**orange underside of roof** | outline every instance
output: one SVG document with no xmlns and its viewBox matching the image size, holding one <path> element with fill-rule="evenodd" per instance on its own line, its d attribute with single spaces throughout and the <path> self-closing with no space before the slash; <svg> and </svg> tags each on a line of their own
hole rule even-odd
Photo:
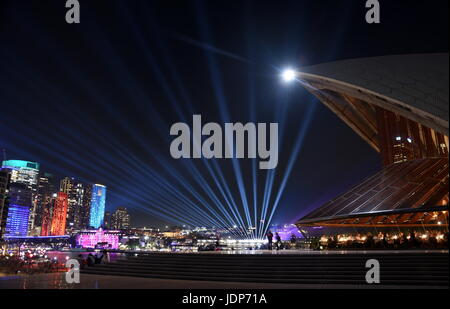
<svg viewBox="0 0 450 309">
<path fill-rule="evenodd" d="M 408 226 L 437 226 L 448 225 L 449 171 L 449 163 L 448 158 L 430 158 L 410 161 L 391 165 L 386 167 L 381 171 L 365 180 L 345 193 L 330 201 L 298 221 L 297 226 L 366 226 L 381 227 L 397 225 Z"/>
</svg>

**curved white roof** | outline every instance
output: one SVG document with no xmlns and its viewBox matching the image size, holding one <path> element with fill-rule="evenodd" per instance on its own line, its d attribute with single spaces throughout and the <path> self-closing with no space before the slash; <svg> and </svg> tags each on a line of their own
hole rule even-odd
<svg viewBox="0 0 450 309">
<path fill-rule="evenodd" d="M 414 109 L 418 109 L 439 119 L 448 124 L 449 116 L 449 54 L 412 54 L 408 55 L 400 55 L 353 59 L 340 61 L 305 67 L 300 70 L 302 74 L 330 79 L 359 87 L 403 103 Z"/>
</svg>

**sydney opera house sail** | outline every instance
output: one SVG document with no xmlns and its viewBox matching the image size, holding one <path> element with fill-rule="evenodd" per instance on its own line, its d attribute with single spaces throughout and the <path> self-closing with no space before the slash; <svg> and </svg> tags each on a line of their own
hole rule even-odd
<svg viewBox="0 0 450 309">
<path fill-rule="evenodd" d="M 304 68 L 300 74 L 300 80 L 305 87 L 380 154 L 383 167 L 381 171 L 297 221 L 298 227 L 317 226 L 339 227 L 448 226 L 449 172 L 448 150 L 449 146 L 448 130 L 449 78 L 449 54 L 415 54 L 346 60 Z"/>
</svg>

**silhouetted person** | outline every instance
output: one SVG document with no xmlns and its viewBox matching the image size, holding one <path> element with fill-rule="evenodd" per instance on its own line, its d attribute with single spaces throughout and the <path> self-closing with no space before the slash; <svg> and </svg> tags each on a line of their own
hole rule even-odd
<svg viewBox="0 0 450 309">
<path fill-rule="evenodd" d="M 95 256 L 95 264 L 101 264 L 102 260 L 104 256 L 103 253 L 100 257 L 97 253 Z"/>
<path fill-rule="evenodd" d="M 290 240 L 291 244 L 295 244 L 297 239 L 297 238 L 293 233 L 290 238 Z"/>
<path fill-rule="evenodd" d="M 272 250 L 272 246 L 273 236 L 272 232 L 269 230 L 266 236 L 267 236 L 268 242 L 268 249 L 271 250 Z"/>
<path fill-rule="evenodd" d="M 86 264 L 89 266 L 94 266 L 95 262 L 95 258 L 90 252 L 86 260 Z"/>
<path fill-rule="evenodd" d="M 365 244 L 365 247 L 368 249 L 373 249 L 375 247 L 374 236 L 370 233 L 368 233 L 367 236 Z"/>
<path fill-rule="evenodd" d="M 78 261 L 80 265 L 80 269 L 83 269 L 86 264 L 86 262 L 83 258 L 82 254 L 79 254 L 77 260 Z"/>
<path fill-rule="evenodd" d="M 276 249 L 279 250 L 281 246 L 281 238 L 278 233 L 277 231 L 275 235 L 276 243 Z"/>
<path fill-rule="evenodd" d="M 382 234 L 382 244 L 383 248 L 388 248 L 389 245 L 387 241 L 387 238 L 386 234 Z"/>
<path fill-rule="evenodd" d="M 408 246 L 408 238 L 406 233 L 403 233 L 402 236 L 402 244 L 401 244 L 403 248 L 407 248 Z"/>
</svg>

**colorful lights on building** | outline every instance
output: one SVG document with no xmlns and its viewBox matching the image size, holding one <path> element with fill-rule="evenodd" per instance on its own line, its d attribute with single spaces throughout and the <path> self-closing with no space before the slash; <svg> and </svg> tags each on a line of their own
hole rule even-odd
<svg viewBox="0 0 450 309">
<path fill-rule="evenodd" d="M 32 205 L 32 192 L 26 184 L 22 183 L 11 183 L 9 188 L 8 197 L 10 205 L 7 216 L 6 229 L 5 236 L 27 236 L 29 231 L 29 223 L 30 213 Z"/>
<path fill-rule="evenodd" d="M 99 248 L 118 249 L 119 245 L 119 232 L 115 231 L 105 231 L 101 229 L 90 231 L 83 231 L 79 233 L 76 239 L 77 245 L 86 248 Z"/>
<path fill-rule="evenodd" d="M 40 236 L 49 236 L 50 234 L 51 224 L 52 216 L 51 212 L 52 208 L 50 203 L 46 204 L 45 204 L 42 211 L 42 215 L 41 232 Z"/>
<path fill-rule="evenodd" d="M 3 169 L 0 168 L 0 240 L 2 239 L 4 234 L 5 234 L 6 225 L 8 210 L 8 206 L 9 204 L 7 200 L 7 195 L 9 190 L 10 180 L 10 175 L 9 170 Z"/>
<path fill-rule="evenodd" d="M 92 187 L 92 192 L 90 212 L 90 219 L 89 223 L 90 227 L 98 229 L 102 226 L 105 212 L 106 192 L 106 186 L 99 184 L 94 184 Z"/>
<path fill-rule="evenodd" d="M 65 235 L 68 204 L 68 198 L 67 194 L 63 192 L 59 192 L 55 200 L 54 204 L 52 221 L 51 228 L 51 232 L 50 232 L 52 236 L 56 236 Z"/>
<path fill-rule="evenodd" d="M 10 237 L 37 236 L 58 236 L 89 228 L 99 228 L 103 225 L 106 197 L 106 186 L 99 184 L 87 184 L 68 177 L 64 178 L 61 182 L 61 193 L 56 193 L 52 175 L 45 173 L 39 174 L 40 163 L 21 160 L 3 160 L 1 166 L 2 176 L 0 190 L 0 234 Z M 14 205 L 9 215 L 6 196 L 8 196 L 9 204 Z M 6 187 L 5 176 L 8 176 L 8 191 Z"/>
<path fill-rule="evenodd" d="M 11 183 L 22 183 L 27 184 L 31 188 L 36 188 L 38 181 L 39 167 L 39 163 L 27 161 L 19 160 L 8 160 L 2 162 L 2 167 L 5 168 L 11 169 Z"/>
<path fill-rule="evenodd" d="M 53 195 L 57 190 L 54 185 L 53 180 L 54 182 L 54 175 L 47 173 L 42 173 L 39 178 L 38 185 L 37 193 L 35 198 L 36 204 L 36 214 L 34 223 L 36 227 L 41 227 L 40 234 L 42 234 L 42 227 L 44 224 L 44 214 L 48 217 L 45 219 L 51 219 L 51 215 L 52 214 L 48 213 L 49 208 L 51 209 L 53 202 Z M 48 234 L 51 222 L 51 221 L 47 220 L 48 228 Z"/>
<path fill-rule="evenodd" d="M 126 208 L 124 207 L 119 207 L 111 216 L 110 228 L 112 229 L 119 230 L 125 230 L 130 228 L 130 216 Z"/>
<path fill-rule="evenodd" d="M 11 184 L 21 184 L 26 185 L 29 190 L 31 190 L 30 203 L 30 208 L 28 212 L 29 214 L 27 219 L 28 225 L 28 234 L 34 227 L 34 221 L 36 213 L 36 203 L 32 202 L 35 198 L 38 183 L 39 167 L 40 169 L 39 163 L 21 160 L 6 160 L 2 162 L 2 168 L 10 170 L 11 176 L 10 180 Z M 21 202 L 16 204 L 22 206 L 26 206 Z M 28 205 L 28 200 L 25 204 Z"/>
<path fill-rule="evenodd" d="M 75 178 L 66 177 L 60 181 L 60 191 L 68 194 L 69 207 L 68 208 L 67 225 L 70 230 L 79 230 L 88 228 L 88 221 L 90 219 L 85 217 L 89 215 L 90 204 L 92 193 L 87 188 L 93 186 L 87 184 L 80 181 Z"/>
<path fill-rule="evenodd" d="M 28 220 L 30 212 L 30 207 L 12 204 L 9 206 L 7 218 L 5 237 L 12 236 L 18 236 L 22 237 L 27 236 L 28 232 Z"/>
</svg>

